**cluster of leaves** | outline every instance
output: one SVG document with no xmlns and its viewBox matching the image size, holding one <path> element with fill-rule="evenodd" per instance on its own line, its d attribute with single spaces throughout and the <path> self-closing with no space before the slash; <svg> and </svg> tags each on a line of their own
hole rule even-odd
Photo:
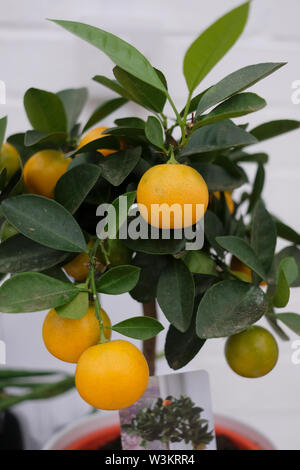
<svg viewBox="0 0 300 470">
<path fill-rule="evenodd" d="M 141 439 L 141 445 L 146 448 L 148 442 L 156 440 L 167 444 L 171 443 L 184 441 L 186 444 L 191 443 L 195 449 L 202 444 L 207 445 L 213 438 L 213 431 L 208 431 L 208 421 L 205 419 L 201 419 L 202 408 L 196 406 L 190 398 L 186 396 L 182 396 L 177 399 L 172 396 L 168 396 L 164 401 L 159 397 L 152 406 L 140 409 L 136 417 L 132 419 L 131 423 L 122 425 L 123 430 L 129 434 L 138 435 Z M 164 405 L 165 401 L 168 402 L 168 406 Z"/>
<path fill-rule="evenodd" d="M 96 208 L 101 202 L 112 203 L 118 208 L 120 195 L 127 195 L 129 208 L 135 201 L 136 189 L 140 178 L 151 166 L 167 162 L 174 151 L 176 161 L 189 165 L 202 174 L 212 195 L 210 205 L 205 215 L 205 242 L 202 250 L 185 252 L 185 238 L 131 239 L 119 241 L 131 252 L 129 264 L 111 267 L 108 252 L 106 268 L 95 284 L 97 292 L 114 295 L 129 292 L 136 301 L 146 303 L 157 300 L 170 325 L 166 340 L 165 354 L 170 367 L 177 369 L 188 363 L 199 351 L 208 338 L 225 337 L 243 330 L 266 315 L 272 325 L 283 338 L 288 338 L 277 321 L 282 322 L 294 331 L 300 334 L 300 316 L 294 313 L 276 313 L 274 309 L 285 307 L 289 299 L 290 287 L 300 286 L 300 235 L 266 210 L 262 197 L 268 154 L 251 152 L 251 145 L 299 128 L 299 121 L 283 120 L 268 122 L 252 129 L 247 125 L 237 125 L 231 120 L 259 110 L 267 104 L 261 97 L 245 90 L 280 68 L 283 63 L 261 63 L 239 69 L 204 91 L 193 94 L 201 81 L 238 39 L 247 21 L 249 6 L 248 1 L 221 18 L 200 35 L 191 45 L 184 58 L 184 73 L 188 88 L 188 98 L 183 111 L 178 111 L 168 91 L 166 78 L 135 48 L 121 39 L 98 28 L 81 23 L 66 21 L 54 21 L 59 25 L 98 48 L 114 61 L 114 80 L 98 74 L 93 80 L 120 95 L 97 107 L 85 125 L 80 125 L 78 119 L 87 97 L 86 89 L 70 89 L 55 93 L 31 88 L 25 93 L 24 106 L 33 129 L 9 137 L 8 141 L 19 150 L 23 163 L 38 150 L 51 148 L 63 150 L 72 160 L 67 171 L 56 184 L 54 200 L 35 195 L 24 194 L 21 171 L 17 176 L 18 181 L 8 188 L 1 188 L 0 216 L 14 226 L 19 233 L 0 244 L 0 273 L 11 276 L 0 288 L 0 311 L 11 313 L 28 312 L 55 307 L 62 316 L 79 319 L 87 309 L 88 293 L 84 285 L 72 283 L 60 268 L 76 254 L 88 252 L 87 241 L 95 236 L 97 222 Z M 106 131 L 107 136 L 78 148 L 80 136 L 130 99 L 151 113 L 146 120 L 134 117 L 116 119 L 115 126 Z M 161 325 L 153 319 L 134 317 L 112 328 L 134 338 L 147 339 L 161 331 Z M 233 191 L 249 182 L 244 167 L 245 162 L 258 166 L 254 182 L 235 204 L 233 214 L 228 209 L 223 191 Z M 237 258 L 251 270 L 253 279 L 249 282 L 232 272 L 228 263 L 228 253 Z M 277 236 L 287 240 L 292 244 L 275 255 Z M 164 112 L 167 100 L 174 112 L 174 118 L 168 118 Z M 100 154 L 101 149 L 118 149 L 106 159 Z M 0 120 L 0 138 L 4 139 L 6 120 Z M 259 286 L 263 279 L 268 285 L 266 294 Z M 179 128 L 181 139 L 175 139 L 174 134 Z M 212 194 L 217 191 L 222 194 L 219 200 Z"/>
</svg>

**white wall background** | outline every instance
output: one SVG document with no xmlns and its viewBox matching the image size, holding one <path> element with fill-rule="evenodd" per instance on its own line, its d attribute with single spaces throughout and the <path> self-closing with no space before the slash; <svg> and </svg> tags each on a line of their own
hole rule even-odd
<svg viewBox="0 0 300 470">
<path fill-rule="evenodd" d="M 111 76 L 111 63 L 102 53 L 49 22 L 45 18 L 72 19 L 90 23 L 117 34 L 135 45 L 158 67 L 166 73 L 172 94 L 179 107 L 183 106 L 186 93 L 182 72 L 182 58 L 190 42 L 207 26 L 225 11 L 239 4 L 241 0 L 190 0 L 186 2 L 175 0 L 130 0 L 126 1 L 82 0 L 1 0 L 0 33 L 1 80 L 5 81 L 7 88 L 7 105 L 1 105 L 1 116 L 9 114 L 9 133 L 23 131 L 28 125 L 22 105 L 22 97 L 27 88 L 33 86 L 54 91 L 69 87 L 88 86 L 90 93 L 89 110 L 112 95 L 105 89 L 90 80 L 95 73 Z M 223 354 L 224 340 L 208 342 L 189 369 L 202 368 L 209 370 L 212 389 L 213 405 L 216 412 L 229 415 L 253 426 L 268 436 L 279 449 L 300 449 L 299 423 L 300 367 L 291 363 L 291 343 L 281 343 L 279 365 L 267 377 L 253 381 L 237 377 L 226 365 Z M 243 36 L 236 46 L 204 81 L 203 88 L 242 66 L 266 61 L 287 61 L 288 65 L 256 86 L 252 89 L 267 99 L 269 107 L 247 119 L 253 124 L 280 118 L 300 119 L 300 107 L 291 103 L 292 82 L 300 78 L 300 4 L 299 0 L 257 0 L 253 2 L 249 23 Z M 299 211 L 300 207 L 299 189 L 300 177 L 299 133 L 295 132 L 265 143 L 259 147 L 271 154 L 264 197 L 270 209 L 300 231 Z M 44 313 L 15 315 L 2 314 L 0 318 L 0 338 L 6 340 L 8 367 L 73 369 L 54 359 L 46 352 L 41 339 L 41 329 Z M 17 407 L 18 412 L 28 420 L 31 445 L 38 447 L 49 438 L 53 430 L 88 411 L 88 407 L 73 393 L 48 402 L 32 403 Z M 126 316 L 139 313 L 139 307 L 128 295 L 118 297 L 103 297 L 103 304 L 115 322 Z M 287 311 L 300 312 L 300 292 L 295 289 Z M 135 105 L 129 105 L 121 111 L 122 115 L 143 115 L 143 111 Z M 160 371 L 169 371 L 164 361 L 160 361 Z M 253 177 L 253 170 L 249 165 L 249 172 Z M 112 125 L 113 117 L 106 122 Z"/>
</svg>

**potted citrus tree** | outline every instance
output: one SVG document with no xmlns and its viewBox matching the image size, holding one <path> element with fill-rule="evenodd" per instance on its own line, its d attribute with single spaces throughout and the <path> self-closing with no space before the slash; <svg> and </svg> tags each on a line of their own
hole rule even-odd
<svg viewBox="0 0 300 470">
<path fill-rule="evenodd" d="M 171 98 L 165 75 L 154 67 L 136 48 L 109 32 L 78 22 L 53 20 L 55 24 L 93 45 L 112 60 L 114 79 L 98 74 L 93 80 L 118 94 L 116 98 L 99 105 L 85 124 L 80 124 L 79 117 L 87 98 L 86 89 L 68 89 L 55 93 L 34 88 L 29 89 L 24 96 L 24 104 L 31 128 L 22 133 L 5 137 L 6 117 L 0 121 L 1 155 L 0 159 L 1 219 L 0 271 L 5 279 L 0 288 L 0 312 L 14 314 L 49 309 L 43 328 L 43 339 L 50 353 L 63 361 L 77 364 L 75 378 L 77 390 L 83 399 L 96 408 L 113 410 L 129 406 L 144 393 L 150 373 L 155 371 L 155 337 L 163 328 L 156 317 L 156 301 L 169 323 L 165 346 L 165 356 L 170 368 L 177 370 L 189 363 L 211 338 L 228 337 L 225 354 L 230 367 L 243 377 L 260 377 L 272 370 L 278 358 L 278 347 L 273 333 L 254 324 L 265 315 L 273 331 L 285 340 L 288 336 L 282 325 L 300 333 L 300 316 L 295 313 L 281 313 L 276 310 L 287 306 L 291 287 L 299 287 L 300 235 L 267 210 L 262 198 L 268 154 L 251 151 L 254 144 L 299 128 L 299 121 L 283 120 L 267 122 L 252 129 L 247 123 L 237 124 L 234 119 L 261 110 L 267 104 L 261 96 L 245 90 L 282 67 L 283 63 L 252 64 L 233 72 L 205 90 L 201 89 L 202 80 L 237 41 L 247 22 L 249 1 L 223 16 L 195 39 L 184 56 L 183 70 L 187 85 L 187 99 L 182 111 Z M 108 314 L 101 308 L 99 294 L 119 295 L 126 292 L 143 305 L 143 314 L 112 325 Z M 134 117 L 116 119 L 114 127 L 106 128 L 101 121 L 131 100 L 145 108 L 148 116 L 145 120 Z M 120 236 L 122 227 L 132 220 L 127 214 L 136 202 L 150 235 L 146 237 Z M 96 211 L 103 204 L 113 208 L 118 216 L 112 236 L 103 212 Z M 143 354 L 128 340 L 110 340 L 112 331 L 144 341 Z M 203 244 L 196 249 L 186 235 L 186 229 L 196 237 L 204 226 Z M 250 184 L 243 163 L 250 163 L 257 168 L 254 182 Z M 275 252 L 278 236 L 291 243 L 283 251 Z M 166 224 L 160 206 L 172 210 Z M 247 184 L 247 190 L 237 195 L 235 190 Z M 172 112 L 170 117 L 165 111 L 167 101 Z"/>
</svg>

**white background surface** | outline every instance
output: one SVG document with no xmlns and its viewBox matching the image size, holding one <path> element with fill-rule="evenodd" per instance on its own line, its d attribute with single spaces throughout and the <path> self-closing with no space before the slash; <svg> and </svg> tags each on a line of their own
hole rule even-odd
<svg viewBox="0 0 300 470">
<path fill-rule="evenodd" d="M 112 96 L 105 88 L 91 81 L 92 75 L 101 74 L 112 77 L 110 61 L 100 52 L 44 19 L 51 18 L 78 20 L 99 26 L 121 36 L 138 47 L 154 65 L 163 70 L 167 76 L 171 93 L 180 109 L 184 102 L 186 91 L 181 69 L 183 55 L 190 43 L 202 30 L 223 13 L 242 2 L 233 0 L 190 0 L 186 2 L 175 0 L 112 1 L 96 0 L 1 0 L 0 33 L 1 79 L 7 84 L 7 105 L 1 105 L 1 116 L 9 114 L 9 134 L 29 128 L 22 104 L 22 98 L 27 88 L 33 86 L 54 91 L 71 87 L 88 86 L 90 92 L 89 111 L 102 101 Z M 255 427 L 267 436 L 280 449 L 300 449 L 299 421 L 300 367 L 291 363 L 291 343 L 280 343 L 280 358 L 276 369 L 266 377 L 258 380 L 249 380 L 238 377 L 226 365 L 223 354 L 224 340 L 213 340 L 208 342 L 195 360 L 190 364 L 189 369 L 208 369 L 210 376 L 214 411 L 240 419 Z M 292 82 L 300 79 L 300 27 L 300 0 L 257 0 L 253 2 L 249 23 L 242 38 L 235 47 L 203 82 L 203 89 L 234 70 L 249 64 L 272 61 L 288 61 L 288 65 L 251 89 L 266 98 L 270 106 L 246 120 L 254 124 L 278 118 L 300 119 L 300 106 L 291 103 Z M 300 231 L 299 203 L 300 166 L 299 133 L 295 132 L 262 144 L 259 148 L 271 153 L 264 196 L 270 210 Z M 8 367 L 74 369 L 54 359 L 46 352 L 41 339 L 41 329 L 44 313 L 0 316 L 0 339 L 6 340 Z M 32 447 L 38 447 L 48 439 L 56 428 L 89 411 L 75 392 L 51 401 L 26 404 L 16 409 L 28 421 Z M 115 323 L 128 315 L 140 314 L 140 307 L 127 295 L 116 297 L 103 296 L 103 304 Z M 300 292 L 295 289 L 287 311 L 300 312 Z M 135 105 L 127 105 L 118 115 L 143 115 L 143 111 Z M 164 361 L 159 362 L 159 372 L 170 372 Z M 160 350 L 163 344 L 163 335 L 160 335 Z M 253 177 L 253 169 L 249 165 L 249 174 Z M 113 117 L 104 124 L 112 125 Z"/>
</svg>

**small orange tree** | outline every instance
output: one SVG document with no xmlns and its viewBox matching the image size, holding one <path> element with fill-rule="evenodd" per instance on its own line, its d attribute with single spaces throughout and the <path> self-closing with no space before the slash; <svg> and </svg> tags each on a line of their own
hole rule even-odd
<svg viewBox="0 0 300 470">
<path fill-rule="evenodd" d="M 24 105 L 32 130 L 7 137 L 7 141 L 20 155 L 19 166 L 15 167 L 15 158 L 7 158 L 7 144 L 3 144 L 0 159 L 1 218 L 0 273 L 9 277 L 0 288 L 0 311 L 8 313 L 30 312 L 54 308 L 55 314 L 66 321 L 59 328 L 75 327 L 85 316 L 91 301 L 99 324 L 99 337 L 87 337 L 87 348 L 98 347 L 89 369 L 90 386 L 100 395 L 105 377 L 99 377 L 96 358 L 104 351 L 94 342 L 106 343 L 98 293 L 117 295 L 127 292 L 144 306 L 144 316 L 130 318 L 106 327 L 130 337 L 146 341 L 144 351 L 153 374 L 154 370 L 154 338 L 163 328 L 155 318 L 156 299 L 170 324 L 166 339 L 165 356 L 171 368 L 179 369 L 195 357 L 209 338 L 237 336 L 265 315 L 271 326 L 284 340 L 288 338 L 280 323 L 300 333 L 300 317 L 295 313 L 278 313 L 275 309 L 287 306 L 291 287 L 299 287 L 300 235 L 267 210 L 262 198 L 267 154 L 251 152 L 251 145 L 299 128 L 299 121 L 285 120 L 267 122 L 254 128 L 233 123 L 233 119 L 262 109 L 267 104 L 263 98 L 245 90 L 282 67 L 284 63 L 262 63 L 248 66 L 235 71 L 207 89 L 196 92 L 202 80 L 234 44 L 242 32 L 247 21 L 249 6 L 248 1 L 222 17 L 205 31 L 191 44 L 184 57 L 183 69 L 188 89 L 187 103 L 180 112 L 170 95 L 166 78 L 134 47 L 110 33 L 86 24 L 58 20 L 54 22 L 104 52 L 114 63 L 114 80 L 99 74 L 93 80 L 120 95 L 98 106 L 83 127 L 78 120 L 87 98 L 86 89 L 70 89 L 55 93 L 33 88 L 24 95 Z M 128 210 L 135 202 L 138 189 L 138 202 L 177 202 L 180 207 L 187 201 L 195 205 L 201 202 L 205 208 L 203 249 L 186 250 L 186 239 L 177 237 L 178 218 L 170 224 L 170 238 L 166 240 L 161 229 L 159 238 L 140 239 L 96 238 L 97 205 L 110 202 L 118 211 L 121 196 L 126 195 Z M 136 353 L 129 354 L 125 369 L 121 367 L 125 360 L 120 351 L 123 342 L 114 357 L 115 377 L 105 384 L 121 396 L 127 383 L 133 384 L 140 366 L 145 380 L 137 386 L 140 394 L 146 385 L 146 373 L 142 358 Z M 113 128 L 93 128 L 102 120 L 130 100 L 145 108 L 149 114 L 146 120 L 134 117 L 117 119 Z M 249 184 L 243 163 L 256 164 L 257 170 L 253 184 Z M 277 236 L 292 244 L 275 254 Z M 263 342 L 259 361 L 268 360 L 268 346 Z M 6 117 L 0 121 L 1 144 L 5 137 Z M 175 114 L 169 118 L 164 111 L 167 100 Z M 241 196 L 236 196 L 234 190 L 248 184 Z M 278 353 L 270 366 L 258 368 L 266 373 L 273 367 Z M 193 216 L 189 221 L 197 228 L 198 218 Z M 246 353 L 251 365 L 251 344 Z M 132 358 L 138 366 L 130 368 Z M 106 364 L 112 359 L 108 352 Z"/>
</svg>

